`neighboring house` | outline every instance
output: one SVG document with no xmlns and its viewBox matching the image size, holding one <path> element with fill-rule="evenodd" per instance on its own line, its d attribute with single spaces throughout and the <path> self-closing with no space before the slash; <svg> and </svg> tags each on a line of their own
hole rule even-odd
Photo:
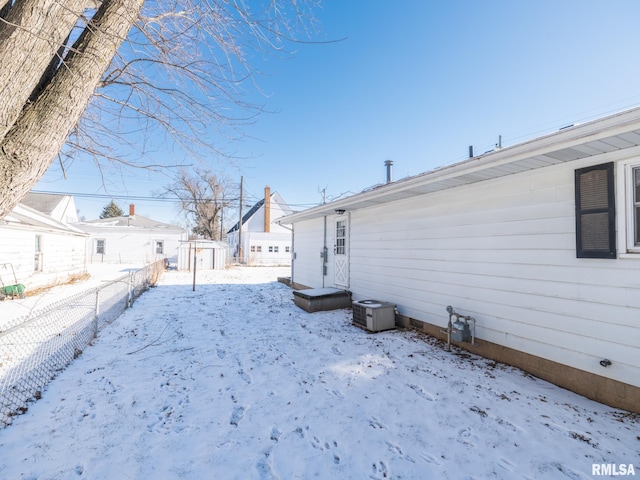
<svg viewBox="0 0 640 480">
<path fill-rule="evenodd" d="M 186 233 L 183 228 L 149 219 L 135 214 L 135 206 L 130 204 L 129 215 L 90 221 L 78 222 L 76 226 L 90 234 L 90 238 L 87 244 L 87 258 L 89 263 L 128 263 L 147 264 L 164 258 L 173 263 L 177 262 L 178 256 L 178 248 L 182 240 L 186 240 Z"/>
<path fill-rule="evenodd" d="M 178 257 L 177 266 L 178 270 L 183 270 L 192 271 L 195 262 L 196 271 L 205 270 L 225 269 L 228 263 L 229 251 L 230 247 L 226 242 L 199 239 L 195 240 L 184 241 L 180 245 L 178 251 Z"/>
<path fill-rule="evenodd" d="M 279 221 L 293 226 L 292 284 L 298 288 L 340 287 L 351 291 L 355 300 L 372 299 L 396 303 L 399 323 L 442 338 L 448 320 L 447 305 L 477 320 L 477 344 L 459 343 L 468 350 L 521 368 L 537 376 L 601 402 L 640 413 L 640 107 L 459 162 L 288 216 Z M 326 262 L 318 261 L 319 252 L 326 252 Z"/>
<path fill-rule="evenodd" d="M 231 247 L 235 257 L 248 264 L 259 265 L 291 265 L 291 242 L 292 234 L 290 229 L 274 222 L 280 218 L 293 212 L 277 192 L 271 194 L 268 185 L 265 189 L 265 197 L 255 204 L 242 218 L 241 233 L 238 222 L 227 232 L 227 241 Z M 242 245 L 241 256 L 238 248 L 241 241 Z"/>
<path fill-rule="evenodd" d="M 29 192 L 21 202 L 22 204 L 47 215 L 54 219 L 66 224 L 72 224 L 78 222 L 77 209 L 72 195 L 58 194 L 39 192 Z"/>
<path fill-rule="evenodd" d="M 0 222 L 0 278 L 4 284 L 20 283 L 25 285 L 27 293 L 36 288 L 47 287 L 66 282 L 75 277 L 86 273 L 85 243 L 88 235 L 75 227 L 67 224 L 46 214 L 29 207 L 21 202 Z M 52 196 L 50 204 L 65 205 L 62 209 L 53 208 L 51 211 L 61 212 L 61 217 L 66 218 L 63 211 L 76 212 L 71 196 Z"/>
</svg>

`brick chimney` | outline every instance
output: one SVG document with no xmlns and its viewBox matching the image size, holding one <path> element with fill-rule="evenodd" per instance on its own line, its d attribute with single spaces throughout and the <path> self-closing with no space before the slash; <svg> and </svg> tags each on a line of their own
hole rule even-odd
<svg viewBox="0 0 640 480">
<path fill-rule="evenodd" d="M 129 207 L 129 215 L 130 217 L 134 217 L 135 215 L 135 206 L 134 204 L 130 204 Z"/>
<path fill-rule="evenodd" d="M 271 222 L 270 217 L 271 217 L 270 213 L 270 199 L 271 195 L 269 186 L 265 186 L 264 215 L 264 232 L 269 234 L 270 230 L 270 226 Z"/>
</svg>

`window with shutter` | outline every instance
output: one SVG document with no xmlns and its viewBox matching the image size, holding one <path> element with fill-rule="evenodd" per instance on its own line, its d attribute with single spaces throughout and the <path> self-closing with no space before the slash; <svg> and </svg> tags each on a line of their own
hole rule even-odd
<svg viewBox="0 0 640 480">
<path fill-rule="evenodd" d="M 609 163 L 575 170 L 576 220 L 576 252 L 578 258 L 616 258 L 615 213 L 615 203 L 613 169 L 613 163 Z"/>
</svg>

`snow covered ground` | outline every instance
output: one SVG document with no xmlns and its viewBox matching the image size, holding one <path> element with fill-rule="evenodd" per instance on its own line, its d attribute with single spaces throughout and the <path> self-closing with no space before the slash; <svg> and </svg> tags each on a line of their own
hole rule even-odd
<svg viewBox="0 0 640 480">
<path fill-rule="evenodd" d="M 349 309 L 308 314 L 293 304 L 291 290 L 275 281 L 289 269 L 275 268 L 233 268 L 226 271 L 199 272 L 197 290 L 192 292 L 190 273 L 166 272 L 157 288 L 151 289 L 96 339 L 94 345 L 64 371 L 12 425 L 0 431 L 0 477 L 10 479 L 368 479 L 590 479 L 593 464 L 622 465 L 640 475 L 640 417 L 598 404 L 519 371 L 460 351 L 447 354 L 438 343 L 413 331 L 398 331 L 370 334 L 351 326 Z"/>
<path fill-rule="evenodd" d="M 28 316 L 47 307 L 47 306 L 73 294 L 103 285 L 107 281 L 114 280 L 122 277 L 132 270 L 137 270 L 144 267 L 142 264 L 91 264 L 86 267 L 91 278 L 84 281 L 66 285 L 62 285 L 46 290 L 36 295 L 32 295 L 27 290 L 27 297 L 23 299 L 16 298 L 12 300 L 8 298 L 0 303 L 0 331 L 4 325 L 9 323 L 16 318 Z"/>
</svg>

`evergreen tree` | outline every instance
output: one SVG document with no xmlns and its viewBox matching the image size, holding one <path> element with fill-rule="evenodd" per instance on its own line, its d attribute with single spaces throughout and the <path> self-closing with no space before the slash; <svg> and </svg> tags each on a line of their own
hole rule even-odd
<svg viewBox="0 0 640 480">
<path fill-rule="evenodd" d="M 102 212 L 99 217 L 101 219 L 117 217 L 123 216 L 124 213 L 120 207 L 112 200 L 104 207 Z"/>
</svg>

